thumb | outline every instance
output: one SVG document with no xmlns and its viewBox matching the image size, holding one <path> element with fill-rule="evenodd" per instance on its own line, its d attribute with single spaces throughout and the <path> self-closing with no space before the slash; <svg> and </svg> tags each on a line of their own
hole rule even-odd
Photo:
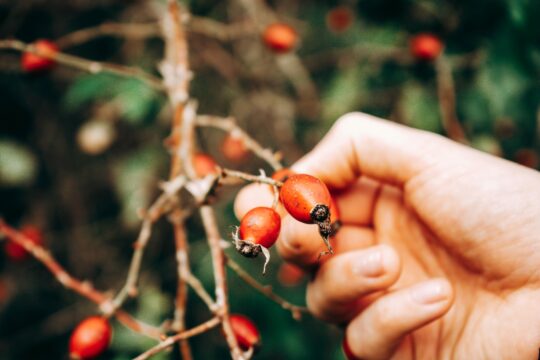
<svg viewBox="0 0 540 360">
<path fill-rule="evenodd" d="M 383 182 L 398 185 L 402 185 L 424 169 L 428 167 L 438 158 L 437 153 L 443 154 L 457 145 L 435 134 L 403 126 L 362 113 L 350 113 L 340 118 L 320 143 L 309 153 L 300 160 L 292 167 L 294 171 L 301 173 L 308 173 L 318 177 L 332 188 L 343 188 L 355 182 L 360 175 L 366 175 Z"/>
</svg>

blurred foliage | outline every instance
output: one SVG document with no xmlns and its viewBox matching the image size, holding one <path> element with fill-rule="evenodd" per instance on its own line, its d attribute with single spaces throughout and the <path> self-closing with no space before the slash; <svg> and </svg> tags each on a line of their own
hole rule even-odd
<svg viewBox="0 0 540 360">
<path fill-rule="evenodd" d="M 227 43 L 199 34 L 190 34 L 191 62 L 194 73 L 191 95 L 198 100 L 200 113 L 237 116 L 238 123 L 264 145 L 281 150 L 288 165 L 315 144 L 339 116 L 351 111 L 362 111 L 444 135 L 440 113 L 434 64 L 414 62 L 409 56 L 408 41 L 412 34 L 428 31 L 438 35 L 445 43 L 445 59 L 452 67 L 456 91 L 456 112 L 472 147 L 538 168 L 540 105 L 540 1 L 527 0 L 415 0 L 309 1 L 273 0 L 268 2 L 280 18 L 292 24 L 301 34 L 301 44 L 296 52 L 310 73 L 320 100 L 320 113 L 313 115 L 317 106 L 304 100 L 257 35 L 246 35 Z M 43 227 L 50 250 L 75 276 L 91 280 L 101 289 L 119 289 L 125 276 L 137 230 L 138 211 L 158 194 L 158 180 L 166 178 L 169 155 L 162 142 L 168 136 L 171 114 L 166 97 L 137 80 L 102 74 L 89 75 L 60 66 L 47 74 L 23 74 L 19 67 L 20 54 L 0 51 L 0 215 L 15 225 L 30 223 Z M 0 280 L 4 285 L 0 294 L 0 359 L 36 359 L 65 358 L 69 332 L 80 319 L 96 312 L 95 307 L 62 288 L 38 263 L 11 263 L 0 253 Z M 41 37 L 55 39 L 76 30 L 108 22 L 145 23 L 157 20 L 163 1 L 82 0 L 57 2 L 23 0 L 0 2 L 0 38 L 14 37 L 29 42 Z M 232 312 L 242 312 L 255 320 L 263 335 L 263 346 L 258 359 L 343 359 L 340 352 L 341 330 L 306 316 L 301 322 L 229 273 Z M 166 221 L 158 222 L 144 258 L 140 298 L 127 304 L 127 310 L 156 325 L 172 316 L 176 274 L 172 236 Z M 156 74 L 163 49 L 160 39 L 129 39 L 102 37 L 64 49 L 69 53 L 101 61 L 137 66 Z M 210 257 L 198 217 L 188 220 L 192 269 L 210 292 L 214 287 Z M 228 251 L 248 271 L 287 299 L 302 305 L 306 284 L 293 288 L 281 286 L 275 277 L 281 260 L 274 250 L 268 276 L 260 276 L 261 259 L 250 261 Z M 244 20 L 245 14 L 237 1 L 186 1 L 194 14 L 227 23 Z M 115 323 L 114 343 L 103 359 L 128 359 L 146 349 L 152 343 Z M 218 329 L 190 340 L 197 359 L 227 359 L 227 349 Z M 219 162 L 254 173 L 265 165 L 253 157 L 241 164 L 230 164 L 220 153 L 221 132 L 207 129 L 199 131 L 201 149 L 214 155 Z M 108 145 L 92 153 L 80 143 L 80 131 L 88 122 L 98 120 L 114 127 L 116 138 L 102 142 Z M 237 221 L 232 213 L 233 190 L 220 190 L 217 206 L 222 234 L 226 240 Z M 325 24 L 328 11 L 339 5 L 349 6 L 355 21 L 343 32 L 330 31 Z M 195 325 L 210 318 L 204 304 L 191 294 L 187 317 L 188 325 Z M 176 350 L 160 354 L 156 359 L 180 358 Z"/>
</svg>

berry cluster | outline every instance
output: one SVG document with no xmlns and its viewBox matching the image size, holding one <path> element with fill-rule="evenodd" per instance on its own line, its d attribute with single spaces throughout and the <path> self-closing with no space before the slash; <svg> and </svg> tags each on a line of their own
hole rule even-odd
<svg viewBox="0 0 540 360">
<path fill-rule="evenodd" d="M 317 224 L 320 234 L 328 250 L 320 254 L 332 254 L 333 250 L 329 242 L 329 237 L 335 234 L 339 226 L 339 213 L 336 205 L 326 185 L 318 178 L 305 174 L 295 174 L 291 169 L 282 169 L 275 172 L 272 178 L 282 185 L 279 190 L 279 200 L 289 215 L 301 222 L 308 224 Z M 245 214 L 241 220 L 239 228 L 233 236 L 236 248 L 239 253 L 247 257 L 256 257 L 262 252 L 266 258 L 264 272 L 270 256 L 268 249 L 277 241 L 281 226 L 281 217 L 274 208 L 266 207 L 256 207 Z"/>
</svg>

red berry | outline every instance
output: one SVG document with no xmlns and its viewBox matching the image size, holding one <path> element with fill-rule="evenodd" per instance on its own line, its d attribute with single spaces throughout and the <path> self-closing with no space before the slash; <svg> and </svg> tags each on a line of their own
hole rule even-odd
<svg viewBox="0 0 540 360">
<path fill-rule="evenodd" d="M 347 360 L 358 360 L 358 359 L 352 352 L 348 343 L 346 336 L 343 339 L 342 345 L 342 349 Z"/>
<path fill-rule="evenodd" d="M 13 241 L 8 241 L 5 245 L 5 251 L 7 255 L 11 260 L 16 261 L 20 261 L 24 260 L 28 258 L 29 254 L 25 248 L 17 243 Z M 41 231 L 36 227 L 31 225 L 27 225 L 22 228 L 20 232 L 32 241 L 35 245 L 43 245 L 43 236 Z"/>
<path fill-rule="evenodd" d="M 340 33 L 344 32 L 349 29 L 352 24 L 354 20 L 354 16 L 353 12 L 349 7 L 345 6 L 338 6 L 329 11 L 326 16 L 326 24 L 329 30 L 336 33 Z"/>
<path fill-rule="evenodd" d="M 276 241 L 279 235 L 281 224 L 281 219 L 277 212 L 271 208 L 265 207 L 256 207 L 245 214 L 240 223 L 239 234 L 242 240 L 250 242 L 254 244 L 263 246 L 267 248 L 271 247 Z"/>
<path fill-rule="evenodd" d="M 443 49 L 443 44 L 441 40 L 433 34 L 426 33 L 422 33 L 413 37 L 410 42 L 410 49 L 411 53 L 415 58 L 420 60 L 431 61 L 436 59 L 441 53 Z"/>
<path fill-rule="evenodd" d="M 1 277 L 0 278 L 0 306 L 7 302 L 9 300 L 11 292 L 10 289 L 11 288 L 10 284 L 5 278 Z"/>
<path fill-rule="evenodd" d="M 244 143 L 243 139 L 240 137 L 232 135 L 227 135 L 224 140 L 221 147 L 222 152 L 226 159 L 235 162 L 240 162 L 246 158 L 250 154 Z"/>
<path fill-rule="evenodd" d="M 229 318 L 233 332 L 239 345 L 242 350 L 246 351 L 252 348 L 256 349 L 260 346 L 261 342 L 261 337 L 259 332 L 255 324 L 247 317 L 243 315 L 239 314 L 231 314 Z"/>
<path fill-rule="evenodd" d="M 70 357 L 77 359 L 91 359 L 96 357 L 103 353 L 109 346 L 112 336 L 112 330 L 111 326 L 106 318 L 98 316 L 93 316 L 85 319 L 75 328 L 70 338 L 69 347 Z"/>
<path fill-rule="evenodd" d="M 530 149 L 522 148 L 524 149 L 519 149 L 515 154 L 515 161 L 520 164 L 534 169 L 538 168 L 540 161 L 538 154 L 534 149 Z"/>
<path fill-rule="evenodd" d="M 270 49 L 277 53 L 285 53 L 293 49 L 296 45 L 298 40 L 298 36 L 295 30 L 290 26 L 286 24 L 280 23 L 275 23 L 270 25 L 264 30 L 263 35 L 263 40 L 266 46 Z"/>
<path fill-rule="evenodd" d="M 283 286 L 295 286 L 299 284 L 305 276 L 306 274 L 302 269 L 297 266 L 293 265 L 289 263 L 283 263 L 280 267 L 277 274 L 278 280 Z"/>
<path fill-rule="evenodd" d="M 26 72 L 37 72 L 42 71 L 49 70 L 54 67 L 55 61 L 51 59 L 41 56 L 31 52 L 24 52 L 21 59 L 21 63 L 22 69 Z M 58 46 L 54 43 L 49 40 L 42 39 L 37 41 L 33 44 L 37 51 L 45 54 L 52 55 L 56 54 L 59 50 Z"/>
<path fill-rule="evenodd" d="M 202 178 L 208 175 L 218 173 L 217 164 L 213 158 L 207 154 L 199 153 L 194 156 L 193 161 L 194 169 L 196 173 L 197 177 Z"/>
<path fill-rule="evenodd" d="M 324 222 L 328 217 L 331 198 L 329 191 L 325 184 L 320 180 L 310 175 L 304 174 L 292 174 L 284 183 L 280 191 L 280 199 L 288 212 L 297 220 L 306 223 Z"/>
</svg>

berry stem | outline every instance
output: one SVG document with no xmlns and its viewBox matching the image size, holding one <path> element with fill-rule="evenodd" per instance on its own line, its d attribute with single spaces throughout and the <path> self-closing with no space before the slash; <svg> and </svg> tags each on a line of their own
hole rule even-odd
<svg viewBox="0 0 540 360">
<path fill-rule="evenodd" d="M 221 175 L 222 179 L 226 179 L 228 177 L 239 179 L 246 181 L 251 182 L 266 184 L 279 188 L 283 185 L 283 183 L 266 176 L 263 171 L 259 176 L 253 175 L 239 171 L 229 169 L 225 168 L 221 168 Z"/>
</svg>

